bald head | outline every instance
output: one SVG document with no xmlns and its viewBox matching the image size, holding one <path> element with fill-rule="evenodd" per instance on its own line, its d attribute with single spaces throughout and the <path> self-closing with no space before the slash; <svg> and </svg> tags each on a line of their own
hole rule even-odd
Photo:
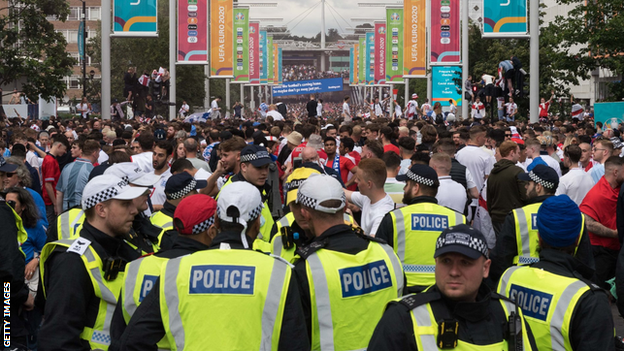
<svg viewBox="0 0 624 351">
<path fill-rule="evenodd" d="M 305 147 L 303 151 L 301 153 L 302 162 L 316 162 L 320 159 L 317 152 L 314 148 L 310 147 Z"/>
</svg>

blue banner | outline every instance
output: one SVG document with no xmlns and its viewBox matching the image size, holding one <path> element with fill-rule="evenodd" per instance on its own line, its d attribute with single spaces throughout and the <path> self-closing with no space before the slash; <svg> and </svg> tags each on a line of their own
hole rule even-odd
<svg viewBox="0 0 624 351">
<path fill-rule="evenodd" d="M 603 122 L 603 130 L 607 128 L 617 129 L 620 125 L 624 123 L 624 102 L 607 102 L 603 103 L 594 103 L 594 122 Z"/>
<path fill-rule="evenodd" d="M 157 36 L 157 0 L 136 0 L 124 1 L 116 0 L 113 5 L 113 34 L 121 36 L 144 37 L 152 37 Z M 191 0 L 187 2 L 191 12 L 193 6 L 197 9 L 197 0 Z M 175 20 L 174 16 L 169 20 Z"/>
<path fill-rule="evenodd" d="M 374 42 L 375 32 L 368 32 L 366 34 L 365 47 L 366 45 L 365 64 L 365 77 L 367 85 L 374 85 L 374 76 L 375 64 L 374 60 L 375 54 L 375 47 Z"/>
<path fill-rule="evenodd" d="M 462 100 L 462 91 L 461 86 L 462 70 L 460 66 L 432 66 L 432 103 L 440 102 L 442 106 L 449 106 L 449 100 L 453 100 L 456 106 L 461 106 Z"/>
<path fill-rule="evenodd" d="M 278 84 L 283 84 L 283 66 L 282 57 L 283 53 L 282 52 L 282 48 L 278 48 Z"/>
<path fill-rule="evenodd" d="M 80 60 L 83 60 L 84 58 L 84 22 L 81 21 L 79 25 L 78 36 L 77 44 L 78 46 Z"/>
<path fill-rule="evenodd" d="M 272 90 L 274 97 L 293 95 L 302 95 L 318 93 L 342 91 L 343 89 L 343 82 L 342 78 L 329 78 L 331 79 L 326 79 L 302 81 L 294 81 L 284 82 L 284 84 L 274 86 Z"/>
<path fill-rule="evenodd" d="M 350 69 L 349 82 L 352 86 L 354 83 L 354 77 L 355 79 L 354 72 L 354 66 L 355 68 L 354 59 L 354 48 L 350 48 Z"/>
<path fill-rule="evenodd" d="M 496 0 L 483 0 L 483 36 L 492 38 L 514 36 L 527 34 L 527 0 L 508 0 L 504 1 Z"/>
<path fill-rule="evenodd" d="M 267 36 L 267 31 L 260 31 L 259 38 L 259 53 L 260 57 L 259 61 L 260 65 L 260 84 L 267 84 L 268 80 L 268 51 L 267 47 L 268 43 Z"/>
</svg>

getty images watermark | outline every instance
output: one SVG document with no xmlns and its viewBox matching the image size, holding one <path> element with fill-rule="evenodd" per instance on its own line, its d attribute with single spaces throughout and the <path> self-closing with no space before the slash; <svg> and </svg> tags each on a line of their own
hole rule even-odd
<svg viewBox="0 0 624 351">
<path fill-rule="evenodd" d="M 10 310 L 10 303 L 11 293 L 10 282 L 4 282 L 3 307 L 3 347 L 11 347 L 10 326 L 10 322 L 9 320 L 11 311 Z"/>
</svg>

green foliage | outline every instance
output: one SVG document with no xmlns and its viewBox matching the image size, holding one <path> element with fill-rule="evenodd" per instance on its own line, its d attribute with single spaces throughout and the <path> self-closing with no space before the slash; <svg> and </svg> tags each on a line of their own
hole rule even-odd
<svg viewBox="0 0 624 351">
<path fill-rule="evenodd" d="M 63 97 L 66 87 L 63 77 L 71 74 L 71 68 L 75 62 L 65 50 L 66 42 L 62 34 L 55 32 L 53 25 L 45 18 L 49 16 L 55 17 L 64 22 L 69 14 L 69 6 L 67 2 L 62 0 L 21 0 L 7 2 L 5 8 L 0 8 L 0 47 L 0 84 L 4 85 L 25 79 L 21 89 L 31 100 L 36 100 L 39 95 L 46 99 L 53 97 Z"/>
</svg>

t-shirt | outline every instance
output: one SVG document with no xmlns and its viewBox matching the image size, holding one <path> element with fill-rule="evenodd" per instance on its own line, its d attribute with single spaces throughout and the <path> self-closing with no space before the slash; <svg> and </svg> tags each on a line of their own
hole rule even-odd
<svg viewBox="0 0 624 351">
<path fill-rule="evenodd" d="M 584 111 L 583 107 L 579 104 L 574 104 L 571 109 L 571 114 L 573 118 L 578 118 L 579 120 L 583 120 Z"/>
<path fill-rule="evenodd" d="M 323 107 L 322 103 L 319 102 L 317 105 L 317 117 L 322 117 Z"/>
<path fill-rule="evenodd" d="M 539 117 L 548 117 L 548 111 L 550 106 L 550 102 L 546 102 L 544 103 L 540 103 L 539 108 Z"/>
<path fill-rule="evenodd" d="M 579 207 L 582 212 L 606 227 L 615 230 L 617 221 L 616 218 L 617 203 L 620 187 L 613 189 L 604 176 L 587 194 Z M 619 251 L 620 245 L 618 238 L 610 238 L 599 236 L 589 232 L 590 244 L 598 246 L 602 246 L 610 249 Z"/>
<path fill-rule="evenodd" d="M 381 221 L 385 214 L 394 209 L 394 202 L 390 196 L 386 194 L 384 198 L 378 201 L 374 204 L 371 204 L 370 199 L 358 192 L 354 192 L 351 196 L 351 202 L 362 209 L 361 224 L 360 222 L 361 227 L 365 233 L 371 236 L 375 236 L 377 230 Z"/>
<path fill-rule="evenodd" d="M 456 159 L 469 170 L 473 177 L 474 182 L 479 192 L 483 188 L 486 178 L 490 173 L 496 161 L 495 161 L 494 157 L 489 154 L 484 150 L 479 147 L 471 145 L 467 145 L 457 152 Z M 476 206 L 478 202 L 478 199 L 473 199 L 472 205 Z"/>
<path fill-rule="evenodd" d="M 388 177 L 384 185 L 384 190 L 391 198 L 395 204 L 394 209 L 399 208 L 405 206 L 403 203 L 404 192 L 405 182 L 401 182 L 396 180 L 396 178 L 392 177 Z"/>
<path fill-rule="evenodd" d="M 604 164 L 596 163 L 591 169 L 588 173 L 591 177 L 592 178 L 594 183 L 598 182 L 603 175 L 604 177 L 605 171 Z"/>
<path fill-rule="evenodd" d="M 351 112 L 350 114 L 350 108 L 347 102 L 344 102 L 342 106 L 342 111 L 345 115 L 350 116 Z"/>
<path fill-rule="evenodd" d="M 594 182 L 589 174 L 585 173 L 582 169 L 578 168 L 569 169 L 569 172 L 560 178 L 559 184 L 555 195 L 567 194 L 577 205 L 581 204 L 584 198 L 594 185 Z"/>
<path fill-rule="evenodd" d="M 210 172 L 210 168 L 207 162 L 204 161 L 195 157 L 192 158 L 187 158 L 188 161 L 190 161 L 194 168 L 199 169 L 197 170 L 202 169 L 206 171 Z"/>
<path fill-rule="evenodd" d="M 56 187 L 60 177 L 60 170 L 59 165 L 56 159 L 52 155 L 48 154 L 44 157 L 41 169 L 42 169 L 42 173 L 43 183 L 42 190 L 44 202 L 46 206 L 54 205 L 47 192 L 45 186 L 46 183 L 51 183 L 54 190 L 53 191 L 56 196 Z"/>
<path fill-rule="evenodd" d="M 409 100 L 406 106 L 406 117 L 410 119 L 414 117 L 417 111 L 418 105 L 418 103 L 414 100 Z"/>
<path fill-rule="evenodd" d="M 386 144 L 388 145 L 384 145 L 384 153 L 389 151 L 393 151 L 394 152 L 398 155 L 400 156 L 400 151 L 398 147 L 393 144 Z"/>
<path fill-rule="evenodd" d="M 274 110 L 271 110 L 267 112 L 267 117 L 270 116 L 272 117 L 274 121 L 280 121 L 284 120 L 284 118 L 279 112 Z"/>
<path fill-rule="evenodd" d="M 472 113 L 474 118 L 478 118 L 479 119 L 484 117 L 483 112 L 485 111 L 485 107 L 483 103 L 481 102 L 476 102 L 472 104 Z"/>
<path fill-rule="evenodd" d="M 355 164 L 349 158 L 340 156 L 339 159 L 339 168 L 342 181 L 346 184 L 349 178 L 349 173 L 350 175 L 351 171 L 355 166 Z M 328 159 L 325 166 L 333 169 L 337 171 L 339 171 L 333 168 L 334 158 L 330 159 Z"/>
<path fill-rule="evenodd" d="M 88 159 L 78 158 L 75 161 L 65 166 L 62 171 L 56 186 L 55 189 L 63 193 L 63 206 L 62 211 L 66 211 L 70 208 L 81 204 L 82 193 L 88 181 L 89 175 L 94 167 Z"/>
<path fill-rule="evenodd" d="M 440 176 L 438 177 L 440 184 L 436 197 L 439 205 L 449 208 L 463 214 L 467 199 L 466 189 L 459 183 L 452 180 L 450 176 Z"/>
<path fill-rule="evenodd" d="M 163 205 L 166 200 L 166 196 L 164 191 L 166 184 L 167 180 L 172 176 L 169 168 L 165 172 L 160 175 L 160 179 L 154 184 L 150 197 L 153 205 Z"/>
<path fill-rule="evenodd" d="M 517 104 L 513 103 L 510 102 L 505 104 L 507 115 L 510 116 L 516 112 L 517 110 Z"/>
</svg>

